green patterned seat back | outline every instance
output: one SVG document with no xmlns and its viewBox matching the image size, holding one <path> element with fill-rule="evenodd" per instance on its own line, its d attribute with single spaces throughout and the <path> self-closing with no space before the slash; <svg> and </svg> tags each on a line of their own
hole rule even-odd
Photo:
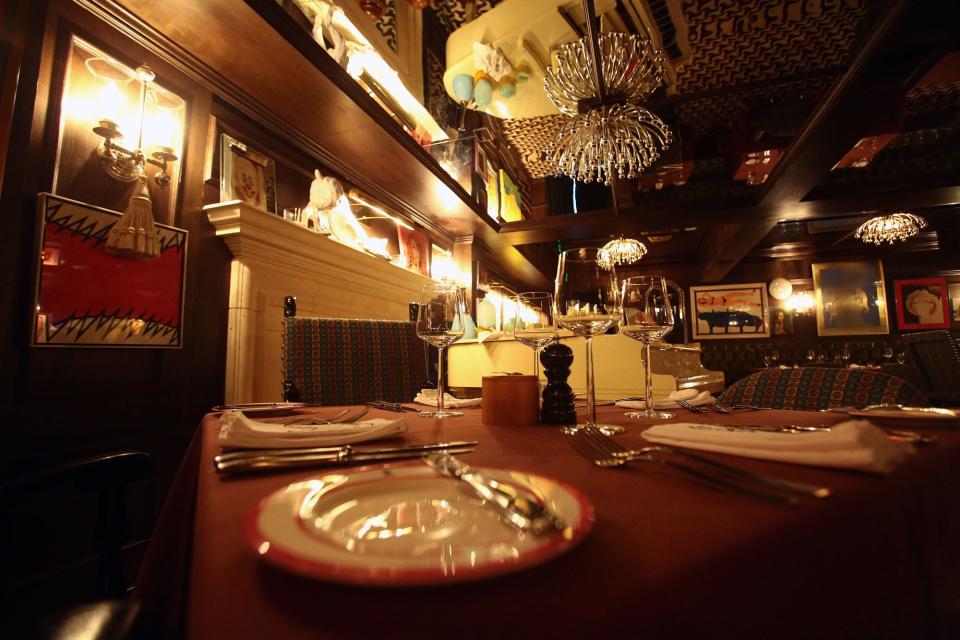
<svg viewBox="0 0 960 640">
<path fill-rule="evenodd" d="M 286 317 L 282 324 L 282 373 L 284 381 L 293 385 L 301 401 L 326 405 L 348 405 L 374 400 L 397 402 L 411 402 L 427 380 L 425 343 L 417 337 L 414 324 L 410 322 L 377 320 L 356 320 L 296 317 Z"/>
<path fill-rule="evenodd" d="M 843 406 L 861 406 L 890 403 L 917 406 L 928 406 L 928 400 L 919 390 L 905 380 L 877 371 L 866 369 L 811 367 L 771 369 L 758 372 L 741 379 L 723 392 L 717 402 L 722 405 L 742 404 L 768 408 L 804 410 L 817 410 Z"/>
</svg>

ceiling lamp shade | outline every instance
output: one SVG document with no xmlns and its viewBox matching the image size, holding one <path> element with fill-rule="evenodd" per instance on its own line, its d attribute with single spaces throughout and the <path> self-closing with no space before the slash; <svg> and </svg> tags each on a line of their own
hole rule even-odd
<svg viewBox="0 0 960 640">
<path fill-rule="evenodd" d="M 605 93 L 626 102 L 642 102 L 661 84 L 663 72 L 663 52 L 654 49 L 650 41 L 639 36 L 625 33 L 603 33 L 598 36 Z M 547 71 L 544 82 L 547 97 L 564 114 L 574 116 L 583 112 L 580 108 L 581 101 L 596 100 L 600 94 L 593 69 L 590 38 L 585 37 L 576 42 L 561 45 L 555 54 L 554 63 Z"/>
<path fill-rule="evenodd" d="M 891 214 L 874 217 L 862 224 L 854 233 L 855 237 L 865 242 L 880 245 L 885 242 L 889 244 L 909 238 L 918 234 L 920 230 L 926 227 L 927 223 L 925 219 L 915 214 L 898 212 Z"/>
<path fill-rule="evenodd" d="M 616 266 L 636 263 L 645 256 L 647 252 L 647 248 L 643 243 L 631 238 L 623 238 L 622 236 L 607 243 L 599 250 L 597 262 L 602 267 L 606 269 Z"/>
<path fill-rule="evenodd" d="M 584 0 L 588 35 L 577 42 L 561 45 L 553 56 L 553 63 L 545 73 L 544 86 L 548 99 L 563 113 L 571 117 L 558 130 L 553 140 L 545 150 L 546 161 L 556 168 L 557 173 L 582 182 L 598 181 L 610 185 L 613 177 L 633 179 L 653 164 L 672 140 L 672 132 L 658 116 L 638 104 L 647 98 L 661 83 L 663 74 L 663 53 L 653 48 L 650 40 L 637 35 L 622 33 L 600 34 L 592 0 Z"/>
</svg>

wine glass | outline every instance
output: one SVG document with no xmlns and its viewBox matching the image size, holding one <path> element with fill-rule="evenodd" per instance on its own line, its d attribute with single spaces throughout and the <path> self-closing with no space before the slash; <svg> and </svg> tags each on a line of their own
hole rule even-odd
<svg viewBox="0 0 960 640">
<path fill-rule="evenodd" d="M 894 351 L 891 345 L 885 345 L 883 349 L 882 356 L 884 361 L 888 363 L 892 361 L 894 356 Z"/>
<path fill-rule="evenodd" d="M 906 353 L 901 350 L 897 352 L 896 357 L 898 364 L 903 365 L 905 364 L 906 360 Z"/>
<path fill-rule="evenodd" d="M 766 352 L 763 354 L 763 358 L 764 366 L 768 368 L 770 367 L 773 361 L 773 357 L 771 353 L 770 352 Z"/>
<path fill-rule="evenodd" d="M 808 349 L 806 356 L 806 359 L 808 363 L 813 363 L 816 357 L 816 353 L 815 349 L 810 348 L 812 349 Z"/>
<path fill-rule="evenodd" d="M 464 304 L 459 286 L 451 283 L 433 283 L 422 286 L 419 302 L 416 327 L 418 337 L 437 348 L 439 352 L 438 373 L 438 402 L 436 411 L 420 411 L 419 416 L 426 417 L 441 418 L 462 416 L 463 412 L 444 410 L 444 376 L 443 365 L 445 348 L 464 335 L 464 324 L 462 316 Z"/>
<path fill-rule="evenodd" d="M 627 278 L 624 282 L 621 296 L 623 313 L 619 332 L 644 344 L 645 392 L 645 410 L 627 413 L 626 417 L 639 419 L 650 418 L 666 419 L 674 417 L 674 413 L 653 410 L 652 376 L 650 352 L 652 343 L 669 333 L 673 328 L 674 316 L 668 295 L 665 280 L 662 276 L 647 275 Z"/>
<path fill-rule="evenodd" d="M 848 366 L 849 362 L 851 358 L 851 353 L 847 343 L 844 344 L 840 353 L 841 359 L 844 365 L 844 366 Z"/>
<path fill-rule="evenodd" d="M 556 322 L 560 327 L 568 329 L 585 339 L 587 403 L 587 421 L 576 427 L 595 426 L 608 433 L 615 433 L 623 431 L 622 427 L 611 425 L 597 425 L 596 416 L 592 337 L 603 333 L 618 324 L 620 318 L 619 291 L 615 266 L 598 260 L 598 248 L 585 248 L 564 251 L 559 257 L 555 288 Z"/>
<path fill-rule="evenodd" d="M 541 348 L 551 342 L 557 336 L 557 330 L 554 320 L 553 294 L 548 292 L 521 292 L 517 297 L 516 317 L 514 324 L 514 338 L 519 342 L 534 349 L 534 375 L 539 381 L 539 353 Z"/>
</svg>

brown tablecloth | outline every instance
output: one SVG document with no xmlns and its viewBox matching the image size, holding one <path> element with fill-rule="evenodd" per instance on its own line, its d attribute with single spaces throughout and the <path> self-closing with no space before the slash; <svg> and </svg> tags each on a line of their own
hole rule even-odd
<svg viewBox="0 0 960 640">
<path fill-rule="evenodd" d="M 189 638 L 356 638 L 434 634 L 462 637 L 603 637 L 622 632 L 630 637 L 851 638 L 960 637 L 960 430 L 923 430 L 940 438 L 888 477 L 718 456 L 753 470 L 831 487 L 834 495 L 823 501 L 805 500 L 800 508 L 787 509 L 715 491 L 654 465 L 635 464 L 613 470 L 595 468 L 573 451 L 555 426 L 502 427 L 481 425 L 479 409 L 467 409 L 465 417 L 438 421 L 406 416 L 410 429 L 406 442 L 476 438 L 480 447 L 463 457 L 469 464 L 517 468 L 555 477 L 581 489 L 597 508 L 596 528 L 578 548 L 540 567 L 485 581 L 446 587 L 386 589 L 338 586 L 298 577 L 263 564 L 243 542 L 242 518 L 263 496 L 315 470 L 225 480 L 213 472 L 218 416 L 205 417 L 165 506 L 137 585 L 146 610 L 161 615 L 171 629 L 179 622 Z M 843 415 L 810 412 L 766 411 L 733 415 L 693 414 L 680 410 L 680 418 L 690 422 L 821 425 L 843 420 Z M 623 418 L 622 409 L 605 408 L 600 418 L 630 427 L 620 438 L 623 444 L 641 446 L 644 423 Z M 397 414 L 371 410 L 371 415 L 395 418 Z"/>
</svg>

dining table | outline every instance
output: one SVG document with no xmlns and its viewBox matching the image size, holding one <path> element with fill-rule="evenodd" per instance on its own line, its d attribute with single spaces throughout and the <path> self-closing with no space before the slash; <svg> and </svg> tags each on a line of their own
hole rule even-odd
<svg viewBox="0 0 960 640">
<path fill-rule="evenodd" d="M 458 457 L 472 466 L 519 470 L 553 478 L 578 489 L 594 507 L 595 524 L 579 545 L 536 566 L 486 579 L 427 586 L 348 585 L 297 575 L 263 561 L 245 536 L 243 522 L 262 499 L 289 484 L 329 472 L 327 467 L 227 477 L 214 471 L 221 414 L 212 412 L 203 417 L 163 506 L 135 588 L 143 610 L 164 633 L 192 638 L 356 638 L 440 635 L 462 638 L 613 637 L 692 638 L 960 638 L 960 427 L 913 429 L 936 438 L 936 445 L 921 447 L 890 474 L 882 475 L 706 453 L 702 455 L 755 472 L 831 488 L 828 499 L 805 498 L 792 508 L 721 491 L 660 465 L 633 463 L 602 469 L 577 453 L 559 426 L 483 424 L 481 408 L 464 408 L 462 417 L 437 420 L 371 408 L 369 417 L 405 419 L 408 431 L 393 443 L 476 440 L 476 450 Z M 720 414 L 677 409 L 672 421 L 714 424 L 830 426 L 850 418 L 842 413 L 765 410 Z M 630 449 L 645 445 L 641 432 L 659 420 L 630 420 L 619 407 L 599 407 L 598 421 L 626 427 L 615 439 Z M 306 415 L 331 413 L 335 407 L 300 409 Z M 423 464 L 417 460 L 386 464 Z"/>
</svg>

